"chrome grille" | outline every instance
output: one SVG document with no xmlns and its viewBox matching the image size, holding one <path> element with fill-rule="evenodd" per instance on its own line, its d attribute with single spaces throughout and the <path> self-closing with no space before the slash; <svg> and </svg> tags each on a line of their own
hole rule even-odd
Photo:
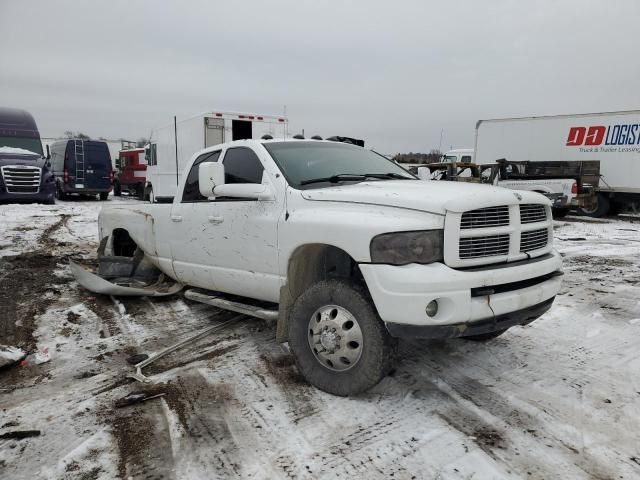
<svg viewBox="0 0 640 480">
<path fill-rule="evenodd" d="M 532 204 L 524 204 L 520 206 L 520 220 L 522 224 L 532 223 L 546 221 L 547 217 L 546 209 L 544 205 Z"/>
<path fill-rule="evenodd" d="M 496 206 L 494 207 L 490 207 L 468 211 L 462 214 L 460 228 L 465 229 L 486 228 L 491 227 L 504 226 L 509 224 L 509 206 Z"/>
<path fill-rule="evenodd" d="M 41 175 L 41 170 L 39 167 L 27 166 L 2 166 L 1 171 L 5 186 L 8 193 L 37 193 L 39 190 Z"/>
<path fill-rule="evenodd" d="M 460 238 L 459 249 L 459 259 L 469 259 L 485 257 L 507 255 L 509 251 L 510 234 L 500 234 L 502 235 L 484 236 L 464 238 Z"/>
<path fill-rule="evenodd" d="M 520 252 L 528 252 L 539 249 L 545 247 L 548 243 L 549 236 L 549 232 L 547 228 L 530 231 L 526 231 L 521 233 L 521 237 Z"/>
</svg>

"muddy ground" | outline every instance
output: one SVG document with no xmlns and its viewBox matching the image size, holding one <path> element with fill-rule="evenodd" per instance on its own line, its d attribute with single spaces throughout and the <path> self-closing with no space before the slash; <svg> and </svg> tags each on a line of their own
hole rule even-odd
<svg viewBox="0 0 640 480">
<path fill-rule="evenodd" d="M 576 216 L 555 224 L 556 244 L 565 257 L 565 283 L 552 310 L 528 327 L 515 328 L 496 340 L 483 344 L 460 341 L 401 341 L 397 371 L 368 393 L 354 398 L 336 398 L 306 385 L 283 346 L 276 344 L 274 327 L 247 317 L 146 369 L 154 384 L 144 385 L 125 378 L 132 368 L 126 361 L 134 353 L 150 353 L 233 315 L 177 297 L 165 299 L 118 299 L 94 295 L 79 288 L 69 274 L 68 260 L 91 261 L 97 244 L 96 221 L 101 202 L 71 201 L 52 206 L 0 206 L 0 343 L 16 345 L 31 353 L 22 365 L 0 371 L 0 479 L 48 479 L 335 478 L 454 479 L 463 478 L 551 478 L 640 479 L 640 224 L 633 218 L 586 222 Z M 117 401 L 132 392 L 158 396 L 143 403 L 117 408 Z M 35 430 L 41 434 L 20 439 L 2 435 Z M 113 202 L 135 202 L 124 197 Z"/>
</svg>

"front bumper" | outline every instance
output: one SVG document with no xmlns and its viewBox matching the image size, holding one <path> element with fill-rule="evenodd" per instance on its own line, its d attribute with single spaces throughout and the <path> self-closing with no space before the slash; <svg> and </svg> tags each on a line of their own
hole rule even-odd
<svg viewBox="0 0 640 480">
<path fill-rule="evenodd" d="M 547 310 L 561 286 L 561 257 L 555 250 L 546 255 L 530 260 L 463 270 L 457 270 L 440 263 L 425 265 L 412 264 L 403 266 L 360 264 L 360 268 L 380 317 L 387 325 L 390 332 L 418 332 L 410 328 L 400 329 L 400 325 L 421 328 L 427 334 L 430 328 L 433 332 L 444 331 L 457 333 L 444 336 L 471 335 L 470 329 L 483 323 L 494 322 L 493 331 L 509 327 L 499 327 L 496 320 L 515 321 L 511 325 L 527 323 L 544 304 Z M 438 304 L 438 312 L 432 317 L 427 316 L 425 308 L 434 299 Z"/>
<path fill-rule="evenodd" d="M 54 201 L 55 193 L 55 185 L 52 181 L 51 183 L 43 183 L 37 193 L 9 193 L 3 185 L 0 185 L 0 203 L 49 203 Z"/>
</svg>

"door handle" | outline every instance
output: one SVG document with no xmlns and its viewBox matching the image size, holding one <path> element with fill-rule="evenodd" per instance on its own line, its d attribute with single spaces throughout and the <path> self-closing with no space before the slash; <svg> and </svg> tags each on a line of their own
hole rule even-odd
<svg viewBox="0 0 640 480">
<path fill-rule="evenodd" d="M 211 215 L 207 217 L 210 223 L 218 224 L 223 222 L 224 218 L 223 216 L 215 216 Z"/>
<path fill-rule="evenodd" d="M 171 220 L 174 222 L 181 222 L 183 218 L 182 216 L 178 215 L 174 216 L 171 216 Z"/>
</svg>

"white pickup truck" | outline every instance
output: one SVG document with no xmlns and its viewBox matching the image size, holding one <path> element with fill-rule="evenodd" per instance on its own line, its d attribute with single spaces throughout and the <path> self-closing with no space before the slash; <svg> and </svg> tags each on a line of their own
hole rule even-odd
<svg viewBox="0 0 640 480">
<path fill-rule="evenodd" d="M 549 200 L 539 194 L 487 186 L 420 180 L 382 156 L 358 146 L 319 140 L 241 140 L 210 147 L 195 154 L 186 168 L 173 203 L 104 207 L 99 217 L 101 274 L 112 283 L 92 275 L 79 281 L 88 288 L 104 294 L 163 294 L 176 289 L 164 290 L 149 273 L 155 270 L 189 288 L 185 297 L 263 318 L 277 319 L 276 340 L 288 343 L 302 374 L 316 387 L 339 396 L 353 394 L 371 388 L 391 370 L 397 337 L 492 339 L 513 326 L 530 323 L 549 309 L 561 284 L 561 256 L 552 248 L 553 227 Z"/>
</svg>

